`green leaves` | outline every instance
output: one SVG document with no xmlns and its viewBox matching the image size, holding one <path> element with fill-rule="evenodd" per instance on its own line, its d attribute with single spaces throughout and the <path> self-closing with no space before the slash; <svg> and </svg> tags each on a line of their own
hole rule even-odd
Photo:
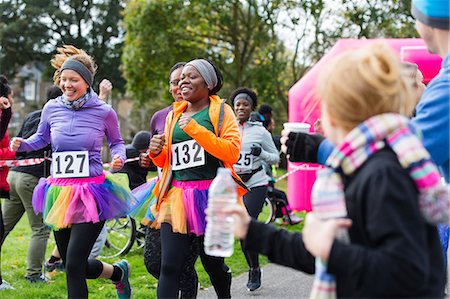
<svg viewBox="0 0 450 299">
<path fill-rule="evenodd" d="M 115 0 L 94 1 L 90 0 L 12 0 L 0 3 L 0 37 L 1 43 L 0 72 L 12 76 L 18 68 L 29 62 L 42 62 L 50 69 L 49 61 L 57 46 L 64 44 L 72 44 L 93 56 L 99 66 L 96 78 L 96 85 L 104 78 L 110 79 L 114 84 L 115 89 L 123 92 L 125 82 L 119 70 L 124 31 L 119 26 L 122 18 L 121 14 L 125 1 Z"/>
</svg>

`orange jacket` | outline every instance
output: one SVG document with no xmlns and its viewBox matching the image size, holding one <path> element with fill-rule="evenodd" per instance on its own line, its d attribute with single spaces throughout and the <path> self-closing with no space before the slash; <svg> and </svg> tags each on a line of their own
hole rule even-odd
<svg viewBox="0 0 450 299">
<path fill-rule="evenodd" d="M 220 108 L 222 101 L 218 96 L 210 96 L 209 117 L 214 127 L 215 133 L 212 132 L 200 125 L 192 118 L 183 131 L 197 141 L 198 144 L 206 151 L 221 161 L 224 167 L 230 169 L 234 179 L 238 185 L 238 194 L 242 197 L 248 190 L 246 186 L 235 172 L 233 166 L 239 158 L 241 143 L 240 133 L 237 124 L 234 112 L 230 106 L 225 104 L 224 109 L 223 120 L 220 131 L 218 132 Z M 162 151 L 156 156 L 150 152 L 149 155 L 155 165 L 162 168 L 162 174 L 160 179 L 155 186 L 152 193 L 158 198 L 158 203 L 157 207 L 159 210 L 159 205 L 166 195 L 171 182 L 172 176 L 171 156 L 172 136 L 175 125 L 188 104 L 187 100 L 173 103 L 173 111 L 169 112 L 166 121 L 164 133 L 166 141 Z"/>
</svg>

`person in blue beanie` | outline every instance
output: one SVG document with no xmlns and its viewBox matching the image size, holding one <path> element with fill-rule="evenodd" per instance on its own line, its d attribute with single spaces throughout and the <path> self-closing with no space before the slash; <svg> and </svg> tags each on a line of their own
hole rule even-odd
<svg viewBox="0 0 450 299">
<path fill-rule="evenodd" d="M 429 84 L 416 108 L 416 115 L 411 119 L 412 124 L 423 133 L 423 143 L 434 161 L 439 167 L 441 174 L 444 178 L 446 183 L 449 183 L 450 173 L 450 150 L 449 146 L 450 130 L 450 29 L 450 0 L 412 0 L 412 14 L 416 20 L 417 31 L 426 43 L 429 52 L 437 54 L 443 59 L 442 70 Z M 323 165 L 333 149 L 333 145 L 326 139 L 318 135 L 311 135 L 300 133 L 290 133 L 284 132 L 282 139 L 282 150 L 286 152 L 291 162 L 317 162 Z M 439 226 L 439 232 L 446 263 L 450 230 L 450 226 Z"/>
<path fill-rule="evenodd" d="M 429 52 L 437 54 L 444 59 L 441 72 L 431 81 L 421 99 L 416 109 L 417 111 L 416 116 L 413 120 L 422 131 L 424 144 L 434 160 L 439 165 L 446 182 L 449 183 L 450 163 L 450 152 L 449 148 L 450 126 L 449 118 L 450 100 L 450 4 L 449 0 L 412 0 L 412 13 L 416 21 L 417 30 L 427 45 Z M 450 233 L 450 226 L 446 225 L 440 225 L 438 229 L 446 264 L 447 266 L 447 256 Z"/>
</svg>

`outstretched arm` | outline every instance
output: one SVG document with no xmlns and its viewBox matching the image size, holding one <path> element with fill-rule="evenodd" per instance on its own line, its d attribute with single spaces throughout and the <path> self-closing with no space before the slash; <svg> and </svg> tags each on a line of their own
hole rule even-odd
<svg viewBox="0 0 450 299">
<path fill-rule="evenodd" d="M 0 118 L 0 140 L 4 137 L 7 130 L 8 130 L 8 126 L 9 122 L 11 119 L 12 112 L 11 108 L 11 104 L 8 99 L 4 97 L 0 97 L 0 107 L 2 110 L 2 114 Z"/>
</svg>

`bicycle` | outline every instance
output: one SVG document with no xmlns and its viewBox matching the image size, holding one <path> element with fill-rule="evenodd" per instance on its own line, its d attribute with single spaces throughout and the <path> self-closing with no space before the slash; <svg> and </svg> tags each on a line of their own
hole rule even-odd
<svg viewBox="0 0 450 299">
<path fill-rule="evenodd" d="M 107 239 L 103 248 L 101 255 L 101 257 L 105 257 L 109 258 L 127 254 L 132 250 L 134 244 L 137 243 L 137 250 L 143 248 L 145 244 L 145 226 L 141 224 L 137 225 L 135 220 L 129 216 L 120 218 L 116 218 L 108 221 L 105 224 L 107 228 Z"/>
<path fill-rule="evenodd" d="M 282 191 L 276 189 L 273 182 L 269 182 L 268 190 L 268 194 L 265 199 L 262 211 L 258 217 L 258 221 L 268 224 L 274 222 L 279 218 L 283 218 L 286 217 L 288 224 L 293 225 L 298 223 L 302 221 L 303 219 L 295 221 L 292 218 L 291 213 L 288 209 L 288 205 L 287 198 L 281 198 L 286 196 L 283 191 L 284 196 L 280 196 Z"/>
</svg>

